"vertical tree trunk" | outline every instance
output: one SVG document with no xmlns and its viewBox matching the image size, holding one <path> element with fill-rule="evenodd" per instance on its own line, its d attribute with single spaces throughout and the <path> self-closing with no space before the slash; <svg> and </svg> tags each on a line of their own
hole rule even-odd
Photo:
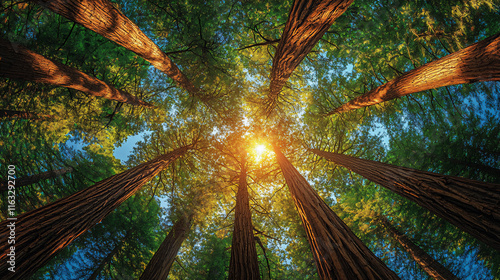
<svg viewBox="0 0 500 280">
<path fill-rule="evenodd" d="M 38 182 L 39 181 L 57 177 L 67 173 L 73 172 L 73 168 L 69 167 L 65 167 L 57 170 L 53 170 L 44 172 L 34 175 L 17 179 L 15 181 L 15 186 L 17 190 L 17 188 L 33 184 Z M 0 192 L 3 191 L 7 191 L 8 189 L 7 181 L 1 181 L 0 184 Z"/>
<path fill-rule="evenodd" d="M 390 222 L 386 217 L 379 215 L 376 217 L 376 221 L 380 222 L 390 233 L 392 237 L 398 241 L 402 246 L 413 258 L 421 267 L 428 275 L 437 280 L 458 280 L 458 278 L 445 267 L 437 261 L 409 239 L 408 237 L 396 229 Z"/>
<path fill-rule="evenodd" d="M 174 80 L 176 84 L 185 89 L 193 96 L 201 97 L 201 90 L 195 87 L 191 82 L 178 68 L 162 50 L 149 38 L 128 18 L 108 0 L 32 0 L 40 5 L 73 21 L 91 30 L 137 54 Z"/>
<path fill-rule="evenodd" d="M 273 60 L 271 75 L 270 90 L 268 96 L 268 108 L 272 109 L 275 107 L 279 94 L 285 83 L 295 69 L 321 38 L 339 16 L 341 16 L 354 0 L 332 0 L 334 1 L 322 0 L 315 1 L 311 0 L 295 0 L 291 10 Z"/>
<path fill-rule="evenodd" d="M 185 154 L 190 147 L 184 146 L 116 175 L 110 177 L 74 194 L 32 211 L 23 214 L 16 217 L 15 226 L 15 245 L 8 244 L 7 240 L 11 230 L 6 226 L 13 222 L 8 220 L 0 223 L 0 279 L 27 279 L 55 255 L 60 250 L 69 244 L 80 235 L 99 222 L 142 187 L 148 181 L 155 176 L 177 158 Z M 15 246 L 15 273 L 8 271 L 7 254 L 11 252 L 11 246 Z"/>
<path fill-rule="evenodd" d="M 128 230 L 126 234 L 115 246 L 112 251 L 110 251 L 106 257 L 104 257 L 92 274 L 88 279 L 89 280 L 95 280 L 99 276 L 101 272 L 104 268 L 106 264 L 110 263 L 112 259 L 119 251 L 122 248 L 123 244 L 127 239 L 130 235 L 132 231 Z"/>
<path fill-rule="evenodd" d="M 500 81 L 500 34 L 497 34 L 456 52 L 412 70 L 376 88 L 361 96 L 356 98 L 328 113 L 328 115 L 345 112 L 355 109 L 373 105 L 410 94 L 440 87 L 482 81 Z"/>
<path fill-rule="evenodd" d="M 74 89 L 96 96 L 134 105 L 139 105 L 150 107 L 153 106 L 126 92 L 117 89 L 94 77 L 92 77 L 74 68 L 70 67 L 58 62 L 52 61 L 21 46 L 0 38 L 0 77 L 4 77 L 23 80 L 50 84 Z"/>
<path fill-rule="evenodd" d="M 495 249 L 500 251 L 500 184 L 487 183 L 458 177 L 449 176 L 428 172 L 367 160 L 360 159 L 344 155 L 312 149 L 314 153 L 339 165 L 343 166 L 380 185 L 414 202 L 427 209 Z"/>
<path fill-rule="evenodd" d="M 26 119 L 33 120 L 43 120 L 52 119 L 55 117 L 51 115 L 43 115 L 41 114 L 22 111 L 10 110 L 0 110 L 0 119 L 3 118 L 9 119 L 16 118 Z"/>
<path fill-rule="evenodd" d="M 150 261 L 140 278 L 142 280 L 166 280 L 168 276 L 171 267 L 175 259 L 182 244 L 187 237 L 191 226 L 191 219 L 193 218 L 184 214 L 175 224 Z"/>
<path fill-rule="evenodd" d="M 399 277 L 393 272 L 364 245 L 361 241 L 330 208 L 319 196 L 286 158 L 277 147 L 274 147 L 275 154 L 300 216 L 308 238 L 309 242 L 316 264 L 321 279 L 399 279 Z"/>
<path fill-rule="evenodd" d="M 247 177 L 246 160 L 243 160 L 241 170 L 239 176 L 238 192 L 236 197 L 235 216 L 233 235 L 232 240 L 231 255 L 229 271 L 229 279 L 241 280 L 260 279 L 258 261 L 253 231 L 249 201 L 249 197 L 246 178 Z"/>
</svg>

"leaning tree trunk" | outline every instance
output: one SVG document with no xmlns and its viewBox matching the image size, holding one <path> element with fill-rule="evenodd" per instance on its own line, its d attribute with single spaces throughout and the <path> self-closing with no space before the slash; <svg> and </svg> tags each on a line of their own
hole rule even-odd
<svg viewBox="0 0 500 280">
<path fill-rule="evenodd" d="M 235 216 L 233 235 L 232 239 L 231 256 L 229 270 L 229 279 L 243 280 L 260 279 L 260 275 L 252 223 L 246 177 L 247 177 L 246 160 L 242 161 L 242 167 L 239 176 L 238 192 L 236 197 Z"/>
<path fill-rule="evenodd" d="M 315 1 L 311 0 L 295 0 L 292 7 L 276 52 L 273 61 L 271 76 L 270 88 L 267 101 L 268 110 L 272 110 L 275 106 L 277 102 L 278 96 L 285 83 L 295 69 L 321 38 L 339 16 L 341 16 L 354 0 L 336 0 L 332 1 L 322 0 Z"/>
<path fill-rule="evenodd" d="M 45 115 L 23 111 L 9 110 L 0 110 L 0 119 L 4 118 L 7 119 L 11 119 L 16 118 L 34 120 L 45 120 L 52 119 L 55 117 L 51 115 Z"/>
<path fill-rule="evenodd" d="M 126 171 L 103 180 L 86 189 L 42 207 L 15 217 L 13 221 L 8 220 L 0 223 L 0 279 L 27 279 L 55 255 L 60 250 L 69 244 L 80 235 L 99 222 L 142 187 L 146 183 L 176 159 L 185 154 L 190 147 L 184 146 Z M 15 222 L 15 273 L 8 271 L 7 254 L 12 251 L 7 241 L 10 231 L 7 225 Z"/>
<path fill-rule="evenodd" d="M 416 203 L 430 211 L 487 244 L 496 250 L 500 250 L 500 184 L 487 183 L 458 177 L 449 176 L 381 163 L 376 161 L 365 160 L 339 154 L 312 149 L 314 153 L 328 160 L 345 167 L 378 184 Z"/>
<path fill-rule="evenodd" d="M 15 181 L 15 186 L 17 190 L 17 188 L 33 184 L 39 182 L 39 181 L 57 177 L 73 171 L 73 168 L 69 167 L 65 167 L 57 170 L 53 170 L 44 172 L 34 175 L 17 179 Z M 1 181 L 0 184 L 0 192 L 3 191 L 7 191 L 8 189 L 7 181 Z"/>
<path fill-rule="evenodd" d="M 277 147 L 274 147 L 275 154 L 300 216 L 309 241 L 319 274 L 322 279 L 399 279 L 397 275 L 392 271 L 365 246 L 348 227 L 330 208 L 319 196 L 286 158 Z"/>
<path fill-rule="evenodd" d="M 119 90 L 96 78 L 88 75 L 76 69 L 55 61 L 50 60 L 41 55 L 35 53 L 22 46 L 0 38 L 0 77 L 4 77 L 23 80 L 50 84 L 78 90 L 92 95 L 134 105 L 139 105 L 150 107 L 153 106 L 124 91 Z"/>
<path fill-rule="evenodd" d="M 46 8 L 95 32 L 135 53 L 150 63 L 156 68 L 168 75 L 171 78 L 181 87 L 185 89 L 193 96 L 204 97 L 200 89 L 195 87 L 191 82 L 159 47 L 139 29 L 140 28 L 128 18 L 108 0 L 31 0 Z"/>
<path fill-rule="evenodd" d="M 422 249 L 414 243 L 405 235 L 395 228 L 386 217 L 379 215 L 376 217 L 376 221 L 380 222 L 389 232 L 393 238 L 397 240 L 402 246 L 412 257 L 421 267 L 426 273 L 434 279 L 439 280 L 458 280 L 458 278 L 444 266 L 429 255 Z"/>
<path fill-rule="evenodd" d="M 410 94 L 427 90 L 441 87 L 466 83 L 472 83 L 480 81 L 500 81 L 500 34 L 497 34 L 456 52 L 412 70 L 376 88 L 361 96 L 356 98 L 328 113 L 328 115 L 345 112 L 355 109 L 373 105 Z"/>
<path fill-rule="evenodd" d="M 109 252 L 101 261 L 90 277 L 86 280 L 94 280 L 98 277 L 105 266 L 106 265 L 110 263 L 115 255 L 120 251 L 123 246 L 123 244 L 128 238 L 132 232 L 130 229 L 121 239 L 115 246 L 112 251 Z"/>
<path fill-rule="evenodd" d="M 168 276 L 171 267 L 175 259 L 182 244 L 187 237 L 191 226 L 191 216 L 183 215 L 179 219 L 175 224 L 150 261 L 140 278 L 142 280 L 166 280 Z"/>
</svg>

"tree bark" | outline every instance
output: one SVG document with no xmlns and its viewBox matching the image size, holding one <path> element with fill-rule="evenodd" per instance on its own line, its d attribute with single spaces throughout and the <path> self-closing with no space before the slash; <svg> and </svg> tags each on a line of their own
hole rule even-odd
<svg viewBox="0 0 500 280">
<path fill-rule="evenodd" d="M 177 221 L 148 264 L 140 279 L 143 280 L 166 280 L 172 265 L 182 244 L 187 237 L 191 227 L 191 221 L 192 217 L 184 215 Z"/>
<path fill-rule="evenodd" d="M 3 118 L 9 119 L 16 118 L 26 119 L 33 120 L 45 120 L 52 119 L 55 117 L 51 115 L 45 115 L 23 111 L 9 110 L 0 110 L 0 119 Z"/>
<path fill-rule="evenodd" d="M 483 81 L 500 81 L 500 34 L 497 34 L 456 52 L 412 70 L 393 80 L 376 88 L 361 96 L 354 99 L 330 112 L 327 115 L 346 112 L 355 109 L 373 105 L 410 94 L 427 90 L 446 86 Z"/>
<path fill-rule="evenodd" d="M 458 177 L 449 176 L 381 163 L 376 161 L 365 160 L 339 154 L 312 149 L 314 153 L 328 160 L 345 167 L 378 184 L 416 203 L 468 233 L 495 249 L 500 251 L 500 184 L 487 183 Z"/>
<path fill-rule="evenodd" d="M 110 251 L 106 257 L 101 260 L 103 261 L 100 262 L 98 267 L 94 270 L 92 274 L 88 279 L 89 280 L 95 280 L 100 274 L 106 264 L 110 263 L 112 259 L 119 251 L 122 248 L 123 244 L 127 239 L 131 233 L 132 231 L 128 230 L 126 234 L 115 246 L 112 251 Z"/>
<path fill-rule="evenodd" d="M 202 91 L 194 86 L 191 82 L 159 47 L 139 29 L 140 28 L 128 18 L 108 0 L 31 0 L 46 8 L 95 32 L 135 53 L 147 61 L 151 63 L 154 67 L 163 72 L 173 79 L 176 84 L 185 89 L 193 96 L 197 96 L 203 98 Z"/>
<path fill-rule="evenodd" d="M 241 280 L 260 279 L 260 275 L 257 255 L 250 210 L 248 189 L 247 188 L 247 171 L 246 160 L 243 160 L 241 170 L 239 176 L 238 192 L 236 197 L 235 216 L 234 228 L 233 232 L 229 273 L 229 279 Z"/>
<path fill-rule="evenodd" d="M 428 254 L 422 249 L 410 240 L 407 236 L 396 229 L 390 222 L 386 217 L 380 215 L 376 217 L 376 221 L 380 222 L 389 232 L 393 238 L 397 240 L 402 246 L 412 257 L 421 267 L 426 273 L 434 279 L 439 280 L 460 280 L 445 267 Z"/>
<path fill-rule="evenodd" d="M 393 272 L 364 245 L 361 241 L 330 208 L 319 196 L 308 183 L 292 165 L 275 145 L 274 150 L 283 174 L 302 221 L 316 264 L 321 279 L 399 279 L 399 277 Z"/>
<path fill-rule="evenodd" d="M 119 90 L 96 78 L 88 75 L 76 69 L 55 61 L 52 61 L 21 46 L 6 40 L 0 39 L 0 77 L 5 77 L 9 78 L 50 84 L 78 90 L 98 97 L 102 97 L 133 105 L 140 105 L 148 107 L 152 107 L 152 105 L 124 91 Z"/>
<path fill-rule="evenodd" d="M 16 179 L 15 182 L 15 186 L 17 190 L 17 188 L 33 184 L 39 182 L 39 181 L 57 177 L 67 173 L 73 172 L 73 168 L 69 167 L 65 167 L 57 170 L 53 170 L 44 172 L 34 175 L 22 178 Z M 0 192 L 8 190 L 8 186 L 7 181 L 1 181 L 0 184 Z"/>
<path fill-rule="evenodd" d="M 99 222 L 142 187 L 146 183 L 176 159 L 184 155 L 191 146 L 184 146 L 140 165 L 101 181 L 86 189 L 42 207 L 16 217 L 15 226 L 15 273 L 8 271 L 7 254 L 11 252 L 7 239 L 10 234 L 10 229 L 6 226 L 13 222 L 8 220 L 0 223 L 0 279 L 27 279 L 55 255 L 60 250 L 69 244 L 80 235 Z"/>
<path fill-rule="evenodd" d="M 292 7 L 276 52 L 273 61 L 271 76 L 270 88 L 268 96 L 267 105 L 269 109 L 273 109 L 276 105 L 279 94 L 285 83 L 295 69 L 321 38 L 339 16 L 341 16 L 354 0 L 336 0 L 332 1 L 322 0 L 318 1 L 308 0 L 295 0 Z"/>
</svg>

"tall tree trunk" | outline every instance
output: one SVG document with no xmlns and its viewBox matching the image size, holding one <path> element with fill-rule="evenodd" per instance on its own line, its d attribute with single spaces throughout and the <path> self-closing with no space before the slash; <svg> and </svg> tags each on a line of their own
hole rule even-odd
<svg viewBox="0 0 500 280">
<path fill-rule="evenodd" d="M 175 224 L 150 261 L 139 279 L 144 280 L 166 280 L 168 276 L 171 267 L 175 259 L 182 244 L 187 237 L 191 226 L 191 216 L 183 215 Z"/>
<path fill-rule="evenodd" d="M 373 105 L 410 94 L 436 88 L 466 83 L 472 83 L 480 81 L 500 81 L 500 34 L 497 34 L 456 52 L 412 70 L 376 88 L 361 96 L 356 98 L 328 113 L 328 115 L 345 112 L 355 109 Z"/>
<path fill-rule="evenodd" d="M 260 279 L 259 267 L 253 230 L 247 185 L 247 171 L 246 160 L 243 160 L 241 170 L 239 176 L 238 192 L 236 197 L 235 216 L 233 235 L 232 240 L 231 255 L 229 271 L 229 279 L 244 280 L 249 279 Z"/>
<path fill-rule="evenodd" d="M 9 119 L 16 118 L 26 119 L 33 120 L 45 120 L 52 119 L 55 117 L 51 115 L 45 115 L 23 111 L 9 110 L 0 110 L 0 119 L 3 118 Z"/>
<path fill-rule="evenodd" d="M 267 105 L 269 109 L 273 109 L 277 102 L 278 96 L 285 83 L 295 69 L 321 38 L 339 16 L 341 16 L 354 0 L 332 0 L 334 1 L 322 0 L 315 1 L 311 0 L 295 0 L 291 10 L 276 52 L 273 61 L 271 73 L 270 92 L 269 90 Z"/>
<path fill-rule="evenodd" d="M 190 146 L 184 146 L 116 175 L 110 177 L 72 195 L 58 200 L 52 203 L 16 217 L 15 226 L 15 273 L 8 271 L 7 254 L 11 252 L 7 239 L 11 230 L 6 226 L 13 222 L 8 220 L 0 223 L 0 279 L 27 279 L 55 255 L 60 250 L 69 244 L 80 235 L 99 222 L 142 187 L 147 182 L 175 160 L 186 153 Z"/>
<path fill-rule="evenodd" d="M 458 280 L 458 278 L 445 267 L 437 261 L 409 239 L 406 235 L 397 230 L 390 222 L 386 217 L 379 215 L 376 217 L 376 221 L 380 222 L 389 232 L 393 238 L 397 240 L 402 246 L 412 257 L 421 267 L 428 275 L 435 279 L 440 280 Z"/>
<path fill-rule="evenodd" d="M 275 145 L 274 149 L 277 159 L 304 226 L 316 264 L 321 279 L 399 279 L 397 275 L 393 272 L 364 245 L 348 227 L 330 208 L 319 196 L 308 183 L 292 165 Z"/>
<path fill-rule="evenodd" d="M 23 80 L 50 84 L 78 90 L 92 95 L 134 105 L 140 105 L 148 107 L 152 107 L 152 105 L 124 91 L 119 90 L 96 78 L 88 75 L 76 69 L 55 61 L 52 61 L 21 46 L 6 40 L 0 39 L 0 77 L 4 77 Z"/>
<path fill-rule="evenodd" d="M 140 28 L 128 18 L 108 0 L 32 0 L 40 5 L 77 23 L 130 50 L 152 64 L 153 66 L 166 74 L 176 82 L 176 84 L 185 89 L 193 96 L 197 96 L 203 98 L 202 91 L 194 86 L 191 82 L 159 47 L 139 29 Z"/>
<path fill-rule="evenodd" d="M 312 149 L 314 153 L 328 160 L 345 167 L 378 184 L 414 202 L 427 209 L 495 249 L 500 251 L 500 184 L 495 184 L 477 181 L 464 178 L 449 176 L 381 163 L 376 161 L 360 159 L 344 155 Z"/>
<path fill-rule="evenodd" d="M 109 252 L 107 256 L 102 259 L 97 268 L 93 271 L 92 275 L 87 279 L 90 280 L 95 280 L 99 276 L 101 272 L 104 268 L 106 264 L 110 263 L 112 259 L 119 251 L 122 247 L 124 242 L 125 242 L 132 232 L 130 229 L 126 234 L 115 246 L 112 251 Z"/>
<path fill-rule="evenodd" d="M 57 177 L 67 173 L 73 172 L 73 168 L 69 167 L 65 167 L 57 170 L 53 170 L 44 172 L 34 175 L 17 179 L 15 181 L 15 186 L 17 190 L 17 188 L 33 184 L 39 182 L 39 181 Z M 0 192 L 5 191 L 9 190 L 8 189 L 7 181 L 1 181 L 0 184 Z"/>
</svg>

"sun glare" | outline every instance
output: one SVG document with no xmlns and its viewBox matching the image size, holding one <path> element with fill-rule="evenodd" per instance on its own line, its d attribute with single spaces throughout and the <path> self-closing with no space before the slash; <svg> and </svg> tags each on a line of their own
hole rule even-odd
<svg viewBox="0 0 500 280">
<path fill-rule="evenodd" d="M 258 144 L 254 146 L 254 150 L 255 160 L 258 162 L 262 159 L 267 150 L 266 146 L 262 144 Z"/>
</svg>

